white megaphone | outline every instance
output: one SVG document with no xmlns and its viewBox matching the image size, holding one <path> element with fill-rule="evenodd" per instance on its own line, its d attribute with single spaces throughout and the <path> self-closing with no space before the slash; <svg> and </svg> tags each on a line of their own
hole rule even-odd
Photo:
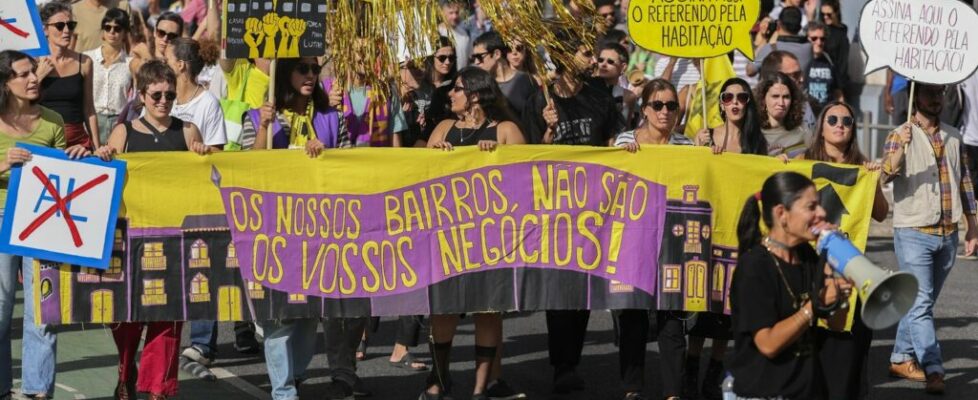
<svg viewBox="0 0 978 400">
<path fill-rule="evenodd" d="M 827 255 L 827 261 L 834 270 L 853 281 L 862 300 L 862 318 L 865 325 L 874 330 L 885 329 L 897 323 L 909 310 L 913 305 L 917 294 L 918 282 L 911 273 L 887 271 L 875 265 L 867 258 L 842 234 L 836 231 L 821 231 L 817 245 L 818 253 Z"/>
</svg>

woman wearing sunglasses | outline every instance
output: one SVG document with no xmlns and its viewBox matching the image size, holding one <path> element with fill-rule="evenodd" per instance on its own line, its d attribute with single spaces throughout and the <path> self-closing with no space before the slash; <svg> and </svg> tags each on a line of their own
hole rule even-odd
<svg viewBox="0 0 978 400">
<path fill-rule="evenodd" d="M 42 7 L 40 13 L 51 54 L 50 56 L 39 58 L 37 75 L 41 80 L 41 89 L 42 95 L 40 104 L 60 114 L 63 118 L 66 138 L 69 146 L 79 144 L 90 149 L 99 148 L 98 122 L 94 104 L 93 85 L 93 64 L 92 59 L 71 49 L 71 41 L 77 22 L 72 19 L 71 7 L 64 2 L 49 2 Z"/>
<path fill-rule="evenodd" d="M 699 130 L 695 138 L 695 144 L 699 146 L 710 146 L 716 154 L 728 152 L 748 154 L 767 155 L 768 144 L 761 130 L 760 117 L 758 113 L 755 99 L 748 83 L 740 78 L 731 78 L 721 86 L 720 103 L 720 113 L 723 124 L 719 127 Z"/>
<path fill-rule="evenodd" d="M 766 76 L 758 85 L 756 89 L 756 98 L 760 100 L 759 113 L 761 117 L 761 129 L 768 144 L 768 154 L 774 156 L 785 155 L 789 158 L 796 156 L 805 150 L 805 141 L 810 132 L 803 122 L 805 107 L 805 97 L 792 78 L 780 72 Z"/>
<path fill-rule="evenodd" d="M 828 399 L 862 399 L 868 388 L 864 387 L 868 353 L 871 347 L 872 331 L 863 324 L 860 314 L 861 303 L 857 295 L 855 306 L 850 308 L 854 314 L 851 332 L 841 332 L 818 329 L 819 347 L 819 357 L 822 365 L 831 367 L 823 370 L 827 389 Z M 857 128 L 853 110 L 849 105 L 843 102 L 832 102 L 824 108 L 818 120 L 811 147 L 797 158 L 811 160 L 864 166 L 871 171 L 879 171 L 880 163 L 870 161 L 860 152 L 855 135 Z M 880 222 L 886 219 L 889 209 L 889 205 L 882 192 L 882 188 L 878 185 L 872 210 L 872 218 Z M 841 211 L 829 209 L 828 214 Z"/>
<path fill-rule="evenodd" d="M 106 143 L 108 137 L 115 125 L 118 117 L 128 101 L 127 95 L 132 79 L 129 63 L 131 59 L 126 49 L 130 26 L 130 15 L 117 7 L 107 11 L 101 22 L 102 38 L 101 46 L 84 53 L 93 60 L 93 80 L 94 106 L 96 110 L 98 125 L 98 143 Z"/>
<path fill-rule="evenodd" d="M 425 60 L 425 79 L 432 88 L 431 102 L 423 117 L 424 121 L 421 138 L 423 142 L 417 142 L 415 146 L 426 146 L 432 132 L 437 125 L 443 121 L 453 117 L 450 108 L 450 96 L 458 71 L 456 49 L 449 39 L 442 36 L 439 40 L 439 46 L 434 55 Z"/>
<path fill-rule="evenodd" d="M 106 144 L 97 150 L 96 155 L 107 162 L 117 154 L 135 152 L 191 151 L 204 156 L 211 151 L 202 141 L 198 128 L 192 123 L 183 121 L 170 115 L 176 96 L 176 78 L 174 72 L 162 61 L 154 60 L 144 64 L 137 73 L 138 99 L 144 104 L 145 114 L 136 121 L 126 122 L 115 127 Z M 162 322 L 132 322 L 112 324 L 112 332 L 119 354 L 119 376 L 114 395 L 116 399 L 136 399 L 137 392 L 150 393 L 149 400 L 162 400 L 176 395 L 178 391 L 178 359 L 180 334 L 183 323 L 178 321 Z M 146 337 L 136 378 L 135 358 L 145 326 Z"/>
<path fill-rule="evenodd" d="M 679 119 L 679 110 L 678 95 L 675 88 L 668 80 L 656 79 L 645 84 L 641 94 L 642 106 L 641 111 L 644 122 L 637 130 L 620 133 L 614 141 L 614 145 L 633 153 L 639 150 L 641 144 L 662 145 L 693 145 L 692 141 L 685 136 L 674 131 Z M 643 395 L 647 338 L 649 334 L 649 321 L 650 315 L 647 310 L 627 309 L 617 313 L 619 328 L 619 359 L 626 400 L 635 400 L 646 399 Z M 683 356 L 685 345 L 683 326 L 683 316 L 681 312 L 659 311 L 653 315 L 657 320 L 657 334 L 661 356 L 660 360 L 664 394 L 669 399 L 678 399 L 681 394 L 681 387 L 683 380 Z"/>
<path fill-rule="evenodd" d="M 451 110 L 456 117 L 442 122 L 436 127 L 427 147 L 449 151 L 461 146 L 477 146 L 484 151 L 493 151 L 498 145 L 521 144 L 525 143 L 522 132 L 511 120 L 506 102 L 494 78 L 487 72 L 477 67 L 467 67 L 460 71 L 451 92 Z M 434 367 L 426 382 L 426 390 L 420 395 L 419 400 L 434 400 L 451 398 L 452 382 L 449 371 L 450 354 L 460 316 L 456 313 L 431 315 L 432 360 Z M 502 338 L 502 314 L 486 312 L 473 314 L 475 325 L 475 380 L 472 399 L 488 399 L 488 386 L 497 352 Z M 432 296 L 460 296 L 466 282 L 471 282 L 465 276 L 456 278 L 457 285 L 445 286 L 445 293 L 433 293 Z"/>
<path fill-rule="evenodd" d="M 165 59 L 167 47 L 175 40 L 183 35 L 184 31 L 184 21 L 180 15 L 176 13 L 167 11 L 157 16 L 155 28 L 150 27 L 149 31 L 151 35 L 148 42 L 135 45 L 132 49 L 133 60 L 130 64 L 130 68 L 134 75 L 144 63 L 154 59 Z"/>
</svg>

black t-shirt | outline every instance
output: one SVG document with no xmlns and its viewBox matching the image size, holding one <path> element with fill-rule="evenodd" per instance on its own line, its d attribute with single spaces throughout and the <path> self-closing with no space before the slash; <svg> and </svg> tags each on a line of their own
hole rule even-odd
<svg viewBox="0 0 978 400">
<path fill-rule="evenodd" d="M 624 124 L 620 115 L 617 111 L 612 97 L 592 84 L 585 82 L 577 94 L 569 98 L 556 96 L 552 87 L 550 93 L 558 114 L 558 122 L 553 135 L 553 144 L 607 146 L 610 138 L 614 137 L 623 130 Z M 528 102 L 524 111 L 524 125 L 531 143 L 542 143 L 542 139 L 547 129 L 547 125 L 542 113 L 547 104 L 542 91 L 538 91 Z"/>
<path fill-rule="evenodd" d="M 790 265 L 779 259 L 784 278 L 780 275 L 774 257 L 762 245 L 757 245 L 739 257 L 731 286 L 731 298 L 732 320 L 735 342 L 734 352 L 728 359 L 727 365 L 734 378 L 734 391 L 740 397 L 771 397 L 782 396 L 794 400 L 818 399 L 821 392 L 821 381 L 814 348 L 813 329 L 810 329 L 773 359 L 769 359 L 758 350 L 753 338 L 754 334 L 762 328 L 769 328 L 795 313 L 794 300 L 785 287 L 786 279 L 796 297 L 809 292 L 812 280 L 812 272 L 819 259 L 812 247 L 804 243 L 797 248 L 801 265 Z"/>
<path fill-rule="evenodd" d="M 814 57 L 810 64 L 806 79 L 809 96 L 817 106 L 812 111 L 817 114 L 820 113 L 823 107 L 833 100 L 833 91 L 838 87 L 834 65 L 832 61 L 827 54 L 823 54 L 815 59 Z"/>
<path fill-rule="evenodd" d="M 514 117 L 522 121 L 522 114 L 526 103 L 531 97 L 539 89 L 531 76 L 524 72 L 520 71 L 516 71 L 513 77 L 505 82 L 498 83 L 499 88 L 506 98 Z"/>
</svg>

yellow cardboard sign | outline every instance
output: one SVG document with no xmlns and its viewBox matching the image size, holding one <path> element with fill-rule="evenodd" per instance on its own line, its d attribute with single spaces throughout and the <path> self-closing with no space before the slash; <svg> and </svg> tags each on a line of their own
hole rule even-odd
<svg viewBox="0 0 978 400">
<path fill-rule="evenodd" d="M 754 55 L 750 34 L 751 29 L 757 20 L 760 12 L 760 0 L 634 0 L 630 2 L 627 16 L 629 32 L 633 41 L 640 46 L 654 52 L 671 56 L 687 58 L 707 58 L 726 54 L 736 49 L 753 61 Z"/>
</svg>

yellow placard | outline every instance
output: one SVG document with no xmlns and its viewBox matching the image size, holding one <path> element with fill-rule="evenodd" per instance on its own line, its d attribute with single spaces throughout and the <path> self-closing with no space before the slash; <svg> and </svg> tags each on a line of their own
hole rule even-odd
<svg viewBox="0 0 978 400">
<path fill-rule="evenodd" d="M 687 58 L 706 58 L 726 54 L 736 49 L 753 61 L 754 55 L 750 32 L 760 13 L 760 0 L 634 0 L 629 3 L 628 16 L 628 29 L 633 41 L 640 46 L 654 52 L 671 56 Z"/>
</svg>

